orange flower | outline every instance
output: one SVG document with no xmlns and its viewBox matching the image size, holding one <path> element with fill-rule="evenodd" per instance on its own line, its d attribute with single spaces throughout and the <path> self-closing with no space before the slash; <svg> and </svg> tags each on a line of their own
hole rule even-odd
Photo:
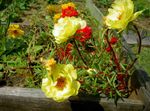
<svg viewBox="0 0 150 111">
<path fill-rule="evenodd" d="M 22 36 L 24 33 L 24 31 L 20 29 L 19 25 L 15 24 L 10 24 L 8 30 L 8 35 L 13 38 L 15 38 L 19 36 Z"/>
<path fill-rule="evenodd" d="M 61 6 L 63 10 L 64 9 L 65 9 L 69 7 L 75 8 L 75 4 L 71 2 L 70 2 L 66 4 L 64 4 Z"/>
<path fill-rule="evenodd" d="M 15 24 L 10 24 L 9 28 L 8 29 L 8 35 L 13 38 L 17 38 L 16 37 L 24 35 L 24 31 L 20 29 L 19 25 Z"/>
</svg>

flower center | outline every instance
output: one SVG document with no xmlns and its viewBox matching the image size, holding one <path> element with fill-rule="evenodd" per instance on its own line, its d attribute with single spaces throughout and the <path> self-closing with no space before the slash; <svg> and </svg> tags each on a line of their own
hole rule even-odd
<svg viewBox="0 0 150 111">
<path fill-rule="evenodd" d="M 57 82 L 56 87 L 61 90 L 63 90 L 64 86 L 65 88 L 66 82 L 66 78 L 62 77 L 61 77 L 57 79 Z"/>
<path fill-rule="evenodd" d="M 117 17 L 119 21 L 120 19 L 121 21 L 122 15 L 122 14 L 121 14 Z"/>
<path fill-rule="evenodd" d="M 18 34 L 18 30 L 14 30 L 13 32 L 16 36 Z"/>
</svg>

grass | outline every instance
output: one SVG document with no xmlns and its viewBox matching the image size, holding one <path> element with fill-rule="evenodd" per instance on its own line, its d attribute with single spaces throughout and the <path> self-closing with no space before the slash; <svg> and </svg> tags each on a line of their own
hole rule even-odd
<svg viewBox="0 0 150 111">
<path fill-rule="evenodd" d="M 150 52 L 150 48 L 148 47 L 142 47 L 142 49 L 139 59 L 139 63 L 142 68 L 144 68 L 144 69 L 150 76 L 150 54 L 149 56 Z"/>
<path fill-rule="evenodd" d="M 139 67 L 145 70 L 149 75 L 150 77 L 150 64 L 149 66 L 150 62 L 150 55 L 149 57 L 150 51 L 150 47 L 144 47 L 142 46 L 140 55 L 139 56 L 138 61 Z M 134 46 L 130 46 L 132 47 L 132 51 L 135 53 L 137 53 L 137 47 L 135 44 Z"/>
</svg>

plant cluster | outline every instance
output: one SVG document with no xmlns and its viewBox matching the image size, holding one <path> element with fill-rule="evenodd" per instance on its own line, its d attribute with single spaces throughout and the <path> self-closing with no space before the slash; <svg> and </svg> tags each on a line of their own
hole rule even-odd
<svg viewBox="0 0 150 111">
<path fill-rule="evenodd" d="M 12 75 L 21 71 L 20 76 L 29 76 L 28 83 L 32 82 L 31 86 L 27 86 L 30 87 L 37 86 L 41 85 L 42 90 L 48 98 L 53 98 L 56 102 L 61 102 L 67 99 L 71 96 L 74 96 L 78 94 L 87 94 L 91 95 L 100 96 L 104 95 L 110 98 L 115 98 L 115 102 L 119 97 L 127 97 L 130 92 L 128 85 L 130 74 L 133 64 L 136 62 L 137 58 L 133 61 L 127 58 L 129 56 L 123 47 L 122 38 L 122 31 L 125 30 L 128 24 L 135 19 L 143 12 L 141 11 L 134 13 L 134 3 L 130 0 L 115 0 L 111 8 L 108 9 L 108 15 L 104 17 L 104 25 L 101 29 L 97 31 L 97 27 L 93 26 L 94 19 L 90 19 L 86 12 L 77 9 L 76 5 L 72 2 L 56 5 L 49 5 L 47 9 L 53 17 L 53 23 L 51 23 L 49 27 L 45 27 L 41 26 L 41 28 L 33 27 L 32 31 L 27 34 L 18 24 L 9 24 L 5 27 L 1 27 L 1 33 L 0 43 L 2 47 L 0 49 L 0 73 L 3 79 L 8 79 L 10 74 Z M 140 37 L 138 30 L 136 26 L 134 26 L 137 32 L 139 37 Z M 140 47 L 139 50 L 140 53 Z"/>
<path fill-rule="evenodd" d="M 58 46 L 55 52 L 56 52 L 52 57 L 56 58 L 57 64 L 63 64 L 63 65 L 72 63 L 77 70 L 78 76 L 78 81 L 81 83 L 80 92 L 84 94 L 86 93 L 88 94 L 99 95 L 104 94 L 108 97 L 115 98 L 116 100 L 120 97 L 127 97 L 129 94 L 128 82 L 130 74 L 130 70 L 134 64 L 132 62 L 126 59 L 127 58 L 124 50 L 122 47 L 122 37 L 121 33 L 127 26 L 129 22 L 134 20 L 139 15 L 143 12 L 141 11 L 134 13 L 134 6 L 132 1 L 128 0 L 124 1 L 116 0 L 108 11 L 110 13 L 104 18 L 105 24 L 101 30 L 99 36 L 97 37 L 93 34 L 94 30 L 89 25 L 80 14 L 73 3 L 69 3 L 61 5 L 61 10 L 54 15 L 54 22 L 55 20 L 54 27 L 52 33 Z M 57 83 L 59 83 L 59 76 L 55 81 L 52 77 L 56 75 L 52 72 L 48 72 L 47 76 L 42 83 L 44 85 L 47 78 L 47 83 L 52 83 L 45 86 L 41 86 L 48 89 L 52 86 L 57 86 Z M 61 98 L 60 95 L 64 99 L 69 97 L 68 93 L 70 94 L 69 90 L 62 94 L 55 97 L 51 95 L 50 90 L 44 90 L 47 96 L 56 100 Z M 63 73 L 65 69 L 62 69 L 62 72 L 56 72 L 60 74 L 60 78 L 64 77 Z M 63 81 L 62 84 L 66 83 L 66 88 L 64 84 L 62 91 L 66 90 L 67 84 L 68 82 Z M 55 6 L 49 6 L 49 10 L 50 9 Z M 77 90 L 79 87 L 73 87 Z M 54 68 L 49 65 L 50 69 Z"/>
</svg>

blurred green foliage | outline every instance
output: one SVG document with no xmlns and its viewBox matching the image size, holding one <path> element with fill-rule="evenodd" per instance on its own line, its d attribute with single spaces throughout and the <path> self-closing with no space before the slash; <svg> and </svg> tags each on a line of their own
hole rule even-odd
<svg viewBox="0 0 150 111">
<path fill-rule="evenodd" d="M 150 58 L 149 53 L 150 55 L 150 51 L 149 47 L 142 47 L 142 49 L 141 53 L 139 57 L 139 60 L 138 60 L 141 67 L 145 69 L 144 70 L 149 74 L 150 77 L 150 64 L 149 66 L 150 62 Z"/>
<path fill-rule="evenodd" d="M 134 2 L 136 10 L 141 10 L 145 9 L 144 13 L 143 11 L 143 16 L 146 17 L 150 17 L 150 1 L 148 0 L 134 0 Z"/>
<path fill-rule="evenodd" d="M 4 21 L 5 20 L 10 16 L 11 16 L 11 20 L 10 18 L 11 22 L 17 21 L 20 21 L 21 20 L 20 17 L 21 19 L 21 14 L 23 10 L 27 10 L 29 7 L 30 3 L 32 3 L 36 1 L 37 0 L 2 0 L 2 3 L 1 1 L 0 6 L 1 4 L 0 9 L 1 7 L 0 12 L 0 20 Z"/>
</svg>

